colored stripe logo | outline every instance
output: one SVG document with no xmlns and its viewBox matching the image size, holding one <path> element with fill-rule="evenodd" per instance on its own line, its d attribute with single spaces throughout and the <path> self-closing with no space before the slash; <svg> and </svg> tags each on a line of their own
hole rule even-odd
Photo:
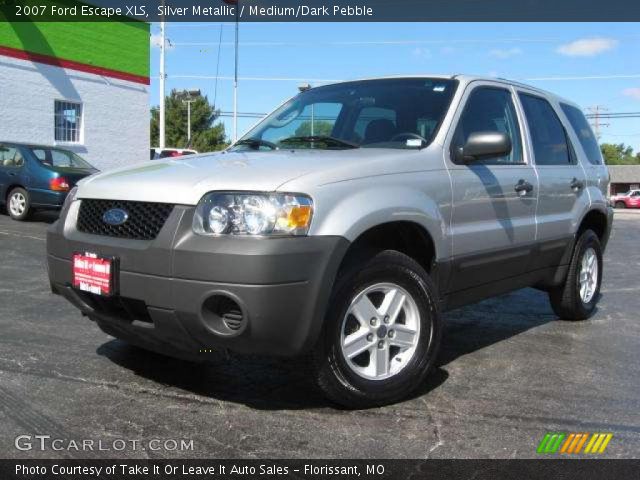
<svg viewBox="0 0 640 480">
<path fill-rule="evenodd" d="M 538 454 L 581 454 L 600 454 L 604 453 L 613 435 L 612 433 L 575 433 L 549 432 L 543 438 L 538 446 L 537 451 Z"/>
</svg>

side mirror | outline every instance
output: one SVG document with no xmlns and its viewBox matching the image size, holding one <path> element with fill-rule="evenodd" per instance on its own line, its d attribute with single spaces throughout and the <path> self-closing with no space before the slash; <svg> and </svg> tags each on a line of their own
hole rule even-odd
<svg viewBox="0 0 640 480">
<path fill-rule="evenodd" d="M 466 143 L 462 148 L 458 148 L 456 154 L 458 160 L 463 163 L 469 163 L 479 160 L 504 156 L 509 154 L 512 149 L 512 143 L 509 135 L 501 132 L 474 132 L 469 137 Z"/>
</svg>

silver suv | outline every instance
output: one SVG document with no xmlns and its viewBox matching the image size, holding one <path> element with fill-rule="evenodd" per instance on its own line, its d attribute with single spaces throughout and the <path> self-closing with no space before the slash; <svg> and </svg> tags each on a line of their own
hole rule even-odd
<svg viewBox="0 0 640 480">
<path fill-rule="evenodd" d="M 285 103 L 225 152 L 158 161 L 95 175 L 80 182 L 66 202 L 60 220 L 49 228 L 47 241 L 49 273 L 53 291 L 64 296 L 107 333 L 142 347 L 180 357 L 205 358 L 211 350 L 289 356 L 311 353 L 318 383 L 332 400 L 353 407 L 381 405 L 402 399 L 424 381 L 436 359 L 442 331 L 441 312 L 530 285 L 548 292 L 554 312 L 565 320 L 586 320 L 596 309 L 603 270 L 602 254 L 610 234 L 613 214 L 605 196 L 609 177 L 593 133 L 577 105 L 537 89 L 509 81 L 456 75 L 375 79 L 334 84 L 307 90 Z"/>
</svg>

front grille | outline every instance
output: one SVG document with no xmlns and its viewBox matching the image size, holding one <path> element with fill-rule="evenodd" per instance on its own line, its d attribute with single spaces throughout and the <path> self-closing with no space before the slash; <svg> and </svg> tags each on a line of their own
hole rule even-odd
<svg viewBox="0 0 640 480">
<path fill-rule="evenodd" d="M 97 235 L 140 240 L 151 240 L 155 239 L 172 211 L 174 206 L 170 204 L 143 202 L 136 202 L 116 200 L 103 200 L 85 199 L 81 201 L 77 224 L 77 229 L 82 232 Z M 121 209 L 128 213 L 128 219 L 121 225 L 111 225 L 103 221 L 104 213 L 112 209 Z"/>
</svg>

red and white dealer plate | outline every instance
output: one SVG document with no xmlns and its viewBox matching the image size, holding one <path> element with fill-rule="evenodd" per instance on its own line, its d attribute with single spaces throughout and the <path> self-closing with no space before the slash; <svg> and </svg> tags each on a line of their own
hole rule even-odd
<svg viewBox="0 0 640 480">
<path fill-rule="evenodd" d="M 87 253 L 85 254 L 74 254 L 72 261 L 72 286 L 76 289 L 98 295 L 107 296 L 115 295 L 115 273 L 116 263 L 114 258 L 101 258 L 93 254 Z"/>
</svg>

